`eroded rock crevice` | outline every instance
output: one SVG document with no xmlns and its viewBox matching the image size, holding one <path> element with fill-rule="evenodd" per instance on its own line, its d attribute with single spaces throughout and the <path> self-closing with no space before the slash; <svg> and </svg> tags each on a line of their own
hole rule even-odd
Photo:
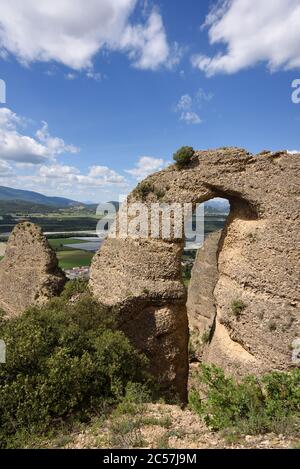
<svg viewBox="0 0 300 469">
<path fill-rule="evenodd" d="M 217 311 L 215 301 L 214 292 L 218 279 L 218 254 L 219 246 L 223 232 L 219 231 L 209 235 L 206 239 L 203 246 L 198 250 L 192 271 L 191 278 L 188 289 L 187 310 L 189 323 L 191 347 L 194 357 L 198 361 L 202 361 L 205 351 L 211 342 L 216 328 L 216 321 Z"/>
</svg>

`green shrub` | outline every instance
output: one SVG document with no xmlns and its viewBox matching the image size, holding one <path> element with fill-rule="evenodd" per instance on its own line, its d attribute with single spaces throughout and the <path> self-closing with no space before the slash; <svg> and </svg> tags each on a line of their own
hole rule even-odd
<svg viewBox="0 0 300 469">
<path fill-rule="evenodd" d="M 142 413 L 145 408 L 145 404 L 152 401 L 152 396 L 148 386 L 146 384 L 129 382 L 126 388 L 125 395 L 121 402 L 119 403 L 114 412 L 114 416 L 126 415 L 130 415 L 134 416 Z"/>
<path fill-rule="evenodd" d="M 59 420 L 75 416 L 83 417 L 104 406 L 116 403 L 124 396 L 128 383 L 144 383 L 148 378 L 146 372 L 147 360 L 134 349 L 124 334 L 116 329 L 116 320 L 110 311 L 102 307 L 86 293 L 73 305 L 64 298 L 55 298 L 45 306 L 40 308 L 31 308 L 21 316 L 8 321 L 0 317 L 0 337 L 5 341 L 7 350 L 7 363 L 0 365 L 0 447 L 7 447 L 19 432 L 37 433 L 45 431 Z"/>
<path fill-rule="evenodd" d="M 192 147 L 184 146 L 179 149 L 173 156 L 174 161 L 176 162 L 176 166 L 180 169 L 181 169 L 188 165 L 190 162 L 195 152 L 193 148 Z"/>
<path fill-rule="evenodd" d="M 140 448 L 146 445 L 146 443 L 143 437 L 141 429 L 141 423 L 140 419 L 133 419 L 125 416 L 117 419 L 112 419 L 110 424 L 109 439 L 109 443 L 110 447 L 114 448 L 125 449 Z"/>
<path fill-rule="evenodd" d="M 88 281 L 83 279 L 73 279 L 75 280 L 70 280 L 66 283 L 63 291 L 61 295 L 61 298 L 68 300 L 72 298 L 74 296 L 80 294 L 89 292 L 88 291 Z"/>
<path fill-rule="evenodd" d="M 151 402 L 151 392 L 146 384 L 129 382 L 126 387 L 125 396 L 118 405 L 112 415 L 110 426 L 110 435 L 109 439 L 111 446 L 115 447 L 126 448 L 140 447 L 145 445 L 142 435 L 141 429 L 144 424 L 144 419 L 143 414 L 146 409 L 146 403 Z"/>
<path fill-rule="evenodd" d="M 151 193 L 155 193 L 155 189 L 154 185 L 147 181 L 143 181 L 141 182 L 140 182 L 134 191 L 134 193 L 135 195 L 143 200 Z"/>
<path fill-rule="evenodd" d="M 189 264 L 184 264 L 182 267 L 182 277 L 185 287 L 188 288 L 189 283 L 191 279 L 192 273 L 192 271 L 193 265 Z"/>
<path fill-rule="evenodd" d="M 204 344 L 204 345 L 209 343 L 210 342 L 210 338 L 211 336 L 210 331 L 206 330 L 208 331 L 206 331 L 202 334 L 201 341 L 202 339 L 202 344 Z"/>
<path fill-rule="evenodd" d="M 165 196 L 166 192 L 164 189 L 159 188 L 155 188 L 154 191 L 155 194 L 158 200 L 160 200 Z"/>
<path fill-rule="evenodd" d="M 189 362 L 196 360 L 196 348 L 194 343 L 191 337 L 190 338 L 188 344 L 188 348 Z"/>
<path fill-rule="evenodd" d="M 226 377 L 223 371 L 215 366 L 200 365 L 200 372 L 198 376 L 199 383 L 203 386 L 200 397 L 199 391 L 193 389 L 190 394 L 190 404 L 193 410 L 200 415 L 211 429 L 218 430 L 234 428 L 244 434 L 255 434 L 276 431 L 283 432 L 285 428 L 291 429 L 293 422 L 300 418 L 300 369 L 296 369 L 290 372 L 272 372 L 259 379 L 250 375 L 244 378 L 238 383 L 232 378 Z"/>
<path fill-rule="evenodd" d="M 242 300 L 236 299 L 237 300 L 233 300 L 231 304 L 231 310 L 234 315 L 238 317 L 239 317 L 244 310 L 245 310 L 246 306 L 246 305 Z"/>
<path fill-rule="evenodd" d="M 135 196 L 136 196 L 142 200 L 145 200 L 149 194 L 154 194 L 158 200 L 161 200 L 164 196 L 166 192 L 163 188 L 155 187 L 156 186 L 148 181 L 143 181 L 138 184 L 134 191 Z"/>
<path fill-rule="evenodd" d="M 169 438 L 170 440 L 169 432 L 165 432 L 165 433 L 157 438 L 156 443 L 156 449 L 170 449 L 170 445 Z"/>
</svg>

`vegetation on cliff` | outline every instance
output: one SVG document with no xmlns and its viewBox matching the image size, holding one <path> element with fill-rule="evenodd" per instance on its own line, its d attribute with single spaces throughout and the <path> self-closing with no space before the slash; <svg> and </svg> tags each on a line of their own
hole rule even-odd
<svg viewBox="0 0 300 469">
<path fill-rule="evenodd" d="M 230 377 L 225 376 L 224 371 L 215 366 L 202 364 L 199 368 L 197 379 L 201 389 L 193 389 L 190 394 L 190 407 L 203 418 L 208 427 L 215 431 L 220 430 L 230 429 L 241 434 L 253 435 L 271 432 L 280 433 L 300 431 L 300 369 L 297 368 L 289 372 L 274 372 L 266 374 L 260 378 L 253 375 L 246 376 L 239 382 Z"/>
<path fill-rule="evenodd" d="M 161 405 L 153 415 L 148 413 L 153 399 L 153 384 L 147 372 L 147 359 L 136 351 L 122 332 L 117 329 L 116 314 L 96 302 L 91 296 L 85 281 L 78 280 L 67 283 L 61 296 L 52 300 L 44 307 L 31 307 L 22 316 L 8 320 L 0 316 L 0 335 L 5 341 L 7 348 L 7 363 L 0 366 L 0 447 L 5 448 L 51 446 L 51 441 L 76 441 L 76 429 L 85 428 L 87 443 L 101 447 L 140 447 L 146 445 L 145 436 L 150 429 L 157 428 L 157 447 L 165 447 L 166 441 L 180 434 L 180 439 L 188 431 L 184 428 L 172 433 L 169 411 L 172 407 Z M 203 420 L 212 431 L 225 431 L 232 435 L 256 435 L 270 432 L 296 435 L 299 430 L 300 406 L 300 370 L 296 369 L 288 373 L 273 372 L 260 378 L 248 376 L 238 383 L 225 375 L 222 370 L 214 366 L 201 365 L 197 376 L 201 389 L 197 386 L 190 392 L 190 407 L 195 415 L 186 410 L 183 414 L 197 426 Z M 89 436 L 95 425 L 100 436 L 96 438 Z M 197 415 L 201 417 L 198 424 L 193 420 Z M 103 428 L 108 425 L 108 433 Z"/>
<path fill-rule="evenodd" d="M 20 436 L 43 432 L 58 423 L 70 419 L 88 419 L 90 415 L 101 412 L 103 408 L 118 403 L 124 396 L 127 385 L 132 382 L 144 384 L 148 379 L 146 372 L 147 360 L 134 349 L 124 334 L 116 329 L 116 321 L 113 314 L 99 305 L 87 292 L 83 293 L 85 287 L 83 283 L 79 282 L 74 284 L 69 283 L 61 297 L 53 299 L 46 306 L 29 308 L 24 314 L 17 318 L 6 320 L 0 317 L 0 337 L 6 342 L 7 354 L 6 364 L 1 364 L 0 371 L 0 447 L 13 446 Z"/>
<path fill-rule="evenodd" d="M 176 162 L 176 167 L 177 165 L 178 169 L 182 169 L 189 164 L 195 152 L 193 148 L 192 147 L 184 146 L 179 149 L 173 156 L 174 161 Z"/>
</svg>

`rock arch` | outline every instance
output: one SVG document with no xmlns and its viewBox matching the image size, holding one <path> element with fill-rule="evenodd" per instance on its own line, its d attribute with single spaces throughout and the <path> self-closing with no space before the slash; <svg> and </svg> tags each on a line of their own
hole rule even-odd
<svg viewBox="0 0 300 469">
<path fill-rule="evenodd" d="M 147 178 L 146 182 L 153 190 L 142 196 L 148 202 L 203 202 L 216 197 L 227 198 L 231 204 L 230 217 L 218 248 L 217 281 L 213 292 L 216 315 L 216 328 L 206 354 L 207 360 L 222 366 L 231 373 L 242 374 L 249 372 L 260 373 L 273 369 L 287 369 L 293 365 L 291 358 L 291 345 L 294 339 L 299 336 L 299 251 L 295 251 L 299 245 L 299 175 L 299 155 L 292 155 L 285 152 L 264 152 L 255 156 L 242 149 L 228 148 L 196 152 L 189 166 L 179 171 L 174 165 Z M 149 356 L 152 371 L 166 388 L 174 388 L 184 401 L 186 397 L 188 370 L 188 322 L 186 308 L 186 292 L 182 282 L 180 262 L 184 240 L 170 242 L 159 239 L 140 240 L 127 237 L 126 239 L 108 239 L 94 258 L 91 271 L 90 288 L 101 303 L 119 308 L 123 328 L 135 344 Z M 239 318 L 232 313 L 231 306 L 234 299 L 242 300 L 245 307 Z M 129 201 L 135 201 L 141 198 L 137 190 L 129 196 Z"/>
</svg>

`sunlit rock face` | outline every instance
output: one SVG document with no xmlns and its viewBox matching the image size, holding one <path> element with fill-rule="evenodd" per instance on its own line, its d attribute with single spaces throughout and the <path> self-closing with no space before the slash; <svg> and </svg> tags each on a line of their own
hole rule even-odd
<svg viewBox="0 0 300 469">
<path fill-rule="evenodd" d="M 0 308 L 6 313 L 7 317 L 12 317 L 20 314 L 29 306 L 35 304 L 43 304 L 52 297 L 58 295 L 62 290 L 66 280 L 64 274 L 58 267 L 58 262 L 55 253 L 50 246 L 41 229 L 32 223 L 26 222 L 17 225 L 12 232 L 7 245 L 4 258 L 0 263 Z"/>
<path fill-rule="evenodd" d="M 216 308 L 214 292 L 218 279 L 218 251 L 221 235 L 221 231 L 216 231 L 207 237 L 203 245 L 198 251 L 192 271 L 191 277 L 188 288 L 187 313 L 188 313 L 190 336 L 192 355 L 191 359 L 198 361 L 202 361 L 204 352 L 205 353 L 214 333 L 216 316 Z"/>
<path fill-rule="evenodd" d="M 142 192 L 136 189 L 129 197 L 128 202 L 138 201 L 167 203 L 186 202 L 200 203 L 216 197 L 229 199 L 231 209 L 226 226 L 217 245 L 215 272 L 208 287 L 211 297 L 209 317 L 210 325 L 205 320 L 199 327 L 200 339 L 208 326 L 209 340 L 205 345 L 203 360 L 222 366 L 226 371 L 240 376 L 251 371 L 257 374 L 274 369 L 284 370 L 294 366 L 291 349 L 293 341 L 300 336 L 299 325 L 299 205 L 300 155 L 283 152 L 264 152 L 255 156 L 242 149 L 228 148 L 216 150 L 196 152 L 189 164 L 183 169 L 172 166 L 147 178 L 146 183 L 153 189 Z M 91 272 L 90 287 L 95 296 L 103 303 L 117 308 L 120 312 L 122 326 L 131 339 L 149 357 L 152 372 L 167 389 L 174 388 L 183 400 L 186 395 L 188 368 L 188 323 L 186 307 L 186 291 L 182 282 L 181 261 L 183 239 L 166 240 L 162 239 L 134 239 L 129 236 L 124 239 L 108 239 L 93 261 Z M 193 277 L 194 291 L 197 287 Z M 196 267 L 193 274 L 198 275 Z"/>
</svg>

